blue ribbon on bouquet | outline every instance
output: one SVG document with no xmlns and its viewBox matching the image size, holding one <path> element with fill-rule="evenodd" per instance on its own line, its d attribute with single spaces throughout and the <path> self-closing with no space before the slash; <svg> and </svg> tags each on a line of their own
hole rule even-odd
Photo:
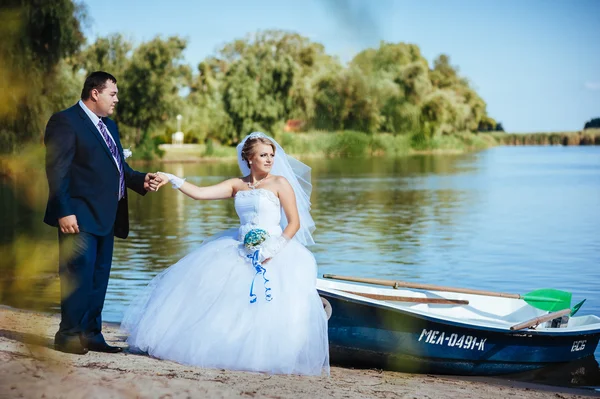
<svg viewBox="0 0 600 399">
<path fill-rule="evenodd" d="M 270 281 L 266 277 L 266 269 L 261 265 L 259 261 L 260 249 L 253 252 L 255 253 L 246 256 L 251 260 L 251 261 L 256 271 L 255 275 L 254 275 L 250 289 L 250 303 L 255 303 L 257 299 L 257 295 L 253 293 L 253 288 L 255 280 L 257 275 L 261 274 L 264 280 L 265 293 L 265 297 L 266 301 L 271 301 L 272 299 L 271 288 L 266 285 Z"/>
</svg>

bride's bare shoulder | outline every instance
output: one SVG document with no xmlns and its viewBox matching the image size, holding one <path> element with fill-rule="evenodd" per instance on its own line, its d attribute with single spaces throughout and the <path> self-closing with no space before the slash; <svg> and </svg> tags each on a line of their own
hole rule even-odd
<svg viewBox="0 0 600 399">
<path fill-rule="evenodd" d="M 236 192 L 247 189 L 247 184 L 244 179 L 244 177 L 235 177 L 237 178 L 232 178 L 227 180 L 233 189 L 234 196 Z"/>
<path fill-rule="evenodd" d="M 278 184 L 289 184 L 288 180 L 283 176 L 279 175 L 273 175 L 274 181 Z"/>
<path fill-rule="evenodd" d="M 292 193 L 293 195 L 293 189 L 291 185 L 287 179 L 283 176 L 275 176 L 275 182 L 276 190 L 278 194 L 278 196 L 285 195 L 285 193 Z"/>
</svg>

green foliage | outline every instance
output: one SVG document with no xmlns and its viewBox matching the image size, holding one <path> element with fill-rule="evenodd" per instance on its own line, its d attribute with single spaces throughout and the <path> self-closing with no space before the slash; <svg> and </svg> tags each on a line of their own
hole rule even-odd
<svg viewBox="0 0 600 399">
<path fill-rule="evenodd" d="M 226 143 L 228 135 L 232 130 L 232 123 L 231 119 L 225 110 L 221 91 L 224 62 L 218 60 L 214 58 L 209 58 L 199 64 L 198 69 L 199 74 L 191 80 L 190 93 L 185 100 L 181 113 L 183 117 L 182 124 L 182 130 L 185 134 L 185 137 L 194 137 L 197 142 L 201 142 L 207 139 L 218 140 Z"/>
<path fill-rule="evenodd" d="M 323 46 L 295 33 L 275 30 L 263 31 L 225 44 L 215 55 L 202 61 L 194 72 L 182 60 L 187 41 L 177 36 L 164 39 L 159 37 L 135 46 L 119 33 L 103 37 L 84 47 L 80 25 L 85 19 L 85 10 L 72 0 L 33 3 L 13 0 L 13 6 L 0 13 L 0 34 L 7 38 L 0 43 L 0 69 L 0 83 L 10 82 L 10 89 L 0 105 L 0 151 L 14 151 L 20 143 L 38 139 L 50 114 L 74 103 L 78 98 L 84 76 L 95 70 L 106 70 L 117 77 L 121 100 L 114 117 L 118 123 L 124 145 L 138 146 L 136 152 L 146 158 L 157 155 L 157 144 L 171 142 L 171 136 L 180 126 L 186 142 L 200 145 L 207 157 L 219 152 L 222 145 L 232 147 L 250 131 L 259 130 L 272 134 L 299 154 L 316 153 L 327 156 L 399 155 L 413 150 L 424 151 L 462 147 L 477 148 L 488 145 L 489 140 L 506 143 L 597 143 L 597 135 L 532 137 L 497 136 L 494 132 L 503 131 L 503 127 L 487 114 L 486 104 L 444 53 L 429 65 L 416 44 L 380 42 L 379 47 L 363 50 L 346 66 L 325 53 Z M 317 139 L 309 139 L 304 135 L 283 133 L 290 118 Z M 486 138 L 476 139 L 462 132 L 491 132 Z M 182 114 L 181 126 L 174 117 Z"/>
<path fill-rule="evenodd" d="M 584 129 L 596 129 L 600 128 L 600 118 L 594 118 L 584 124 Z"/>
<path fill-rule="evenodd" d="M 135 147 L 135 159 L 148 161 L 153 159 L 157 157 L 162 157 L 165 152 L 158 147 L 160 143 L 160 137 L 155 137 L 153 138 L 148 135 L 145 135 L 141 142 Z"/>
<path fill-rule="evenodd" d="M 343 131 L 345 132 L 335 133 L 333 141 L 323 150 L 327 156 L 346 157 L 362 157 L 367 155 L 368 149 L 370 142 L 369 137 L 363 133 L 354 131 Z"/>
<path fill-rule="evenodd" d="M 314 128 L 328 130 L 344 130 L 351 129 L 371 133 L 379 131 L 380 121 L 379 103 L 376 88 L 370 78 L 366 77 L 358 68 L 351 68 L 336 74 L 329 74 L 322 77 L 317 83 L 315 98 L 315 111 Z"/>
<path fill-rule="evenodd" d="M 325 155 L 323 149 L 330 147 L 334 135 L 332 133 L 319 131 L 311 131 L 306 133 L 283 133 L 279 138 L 279 142 L 288 154 L 292 154 L 308 156 L 321 156 Z"/>
<path fill-rule="evenodd" d="M 467 80 L 459 76 L 457 68 L 453 67 L 448 56 L 441 54 L 434 62 L 434 67 L 430 69 L 427 62 L 421 54 L 418 46 L 404 43 L 382 43 L 378 49 L 368 49 L 358 54 L 352 61 L 352 65 L 360 69 L 365 76 L 371 76 L 374 88 L 372 92 L 379 102 L 378 109 L 380 113 L 380 131 L 409 134 L 417 144 L 436 135 L 465 131 L 476 131 L 482 119 L 486 118 L 496 125 L 492 118 L 487 117 L 485 102 L 471 89 Z"/>
<path fill-rule="evenodd" d="M 220 52 L 223 63 L 220 67 L 222 97 L 224 108 L 231 121 L 231 128 L 223 138 L 225 142 L 235 144 L 245 135 L 254 130 L 259 130 L 274 133 L 275 127 L 292 118 L 311 118 L 314 110 L 312 82 L 321 69 L 321 64 L 331 61 L 324 54 L 323 47 L 297 34 L 278 31 L 265 31 L 243 40 L 237 40 L 225 46 Z"/>
<path fill-rule="evenodd" d="M 165 40 L 158 37 L 149 42 L 144 43 L 134 50 L 131 61 L 125 70 L 121 85 L 121 95 L 127 97 L 127 101 L 123 101 L 119 106 L 118 121 L 136 128 L 137 132 L 135 141 L 138 145 L 144 137 L 150 125 L 164 122 L 170 117 L 174 117 L 181 106 L 182 100 L 179 93 L 190 73 L 188 66 L 181 64 L 186 43 L 183 39 L 176 37 L 171 37 Z"/>
<path fill-rule="evenodd" d="M 82 69 L 89 73 L 100 70 L 107 71 L 117 78 L 118 85 L 122 85 L 121 79 L 129 65 L 133 46 L 131 42 L 127 40 L 120 34 L 114 34 L 107 37 L 100 37 L 93 43 L 82 50 L 77 56 L 72 58 L 71 62 L 74 69 Z"/>
<path fill-rule="evenodd" d="M 3 4 L 0 14 L 0 85 L 3 89 L 3 96 L 0 102 L 0 152 L 14 152 L 25 143 L 39 140 L 46 122 L 51 114 L 61 109 L 65 105 L 74 103 L 72 96 L 75 79 L 73 73 L 65 71 L 63 60 L 74 55 L 84 41 L 79 22 L 84 18 L 84 8 L 71 0 L 41 1 L 27 1 L 9 0 Z"/>
<path fill-rule="evenodd" d="M 388 156 L 395 157 L 409 154 L 411 150 L 411 137 L 408 135 L 379 134 L 371 136 L 370 151 L 373 156 Z"/>
<path fill-rule="evenodd" d="M 490 135 L 495 138 L 498 143 L 506 145 L 600 145 L 600 129 L 587 129 L 580 132 L 539 133 L 521 134 L 515 134 L 497 133 Z"/>
</svg>

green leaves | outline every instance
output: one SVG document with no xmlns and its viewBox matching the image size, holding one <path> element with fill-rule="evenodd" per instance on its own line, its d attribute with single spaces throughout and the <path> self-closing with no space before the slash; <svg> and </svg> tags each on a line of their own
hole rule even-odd
<svg viewBox="0 0 600 399">
<path fill-rule="evenodd" d="M 436 136 L 447 133 L 496 129 L 496 122 L 487 115 L 485 103 L 451 64 L 449 56 L 442 54 L 430 66 L 416 44 L 382 42 L 378 48 L 367 49 L 357 54 L 348 65 L 342 65 L 338 59 L 327 54 L 323 46 L 295 33 L 277 30 L 260 31 L 224 45 L 216 55 L 206 58 L 198 66 L 195 74 L 182 57 L 188 42 L 180 37 L 155 38 L 136 47 L 119 33 L 99 38 L 83 48 L 84 38 L 80 27 L 85 21 L 85 9 L 73 0 L 64 0 L 32 6 L 13 0 L 14 6 L 0 13 L 0 32 L 4 38 L 0 43 L 0 82 L 10 89 L 0 105 L 0 150 L 13 151 L 19 142 L 31 140 L 40 134 L 49 115 L 74 103 L 78 98 L 84 75 L 96 70 L 106 70 L 117 78 L 121 100 L 114 116 L 120 124 L 123 141 L 137 144 L 169 141 L 177 126 L 175 116 L 183 115 L 181 127 L 187 141 L 200 142 L 213 139 L 227 145 L 236 145 L 243 136 L 256 129 L 280 136 L 288 120 L 294 120 L 306 130 L 352 130 L 371 134 L 385 132 L 415 137 L 425 145 Z M 146 140 L 146 135 L 157 140 Z"/>
<path fill-rule="evenodd" d="M 119 95 L 123 100 L 119 104 L 114 118 L 119 122 L 126 125 L 123 129 L 124 141 L 135 142 L 136 146 L 145 140 L 151 126 L 163 124 L 182 110 L 184 100 L 179 94 L 180 90 L 189 85 L 191 77 L 191 69 L 183 63 L 183 52 L 186 46 L 186 40 L 175 36 L 164 39 L 159 37 L 144 43 L 134 49 L 131 43 L 119 34 L 99 39 L 85 49 L 74 62 L 74 68 L 82 68 L 88 73 L 97 70 L 107 70 L 118 79 Z M 130 131 L 134 132 L 133 137 L 127 137 Z"/>
<path fill-rule="evenodd" d="M 66 102 L 74 103 L 77 97 L 71 99 L 73 78 L 73 73 L 63 73 L 64 59 L 75 55 L 84 40 L 80 25 L 82 8 L 71 0 L 57 0 L 52 2 L 8 0 L 0 10 L 0 86 L 5 94 L 0 101 L 0 152 L 16 151 L 24 143 L 39 139 L 48 117 Z"/>
<path fill-rule="evenodd" d="M 254 37 L 236 41 L 224 47 L 221 51 L 222 58 L 228 61 L 225 72 L 222 76 L 223 105 L 232 122 L 232 129 L 226 140 L 234 144 L 243 136 L 253 130 L 264 130 L 272 133 L 276 126 L 293 117 L 312 115 L 311 91 L 309 82 L 312 74 L 318 70 L 317 63 L 323 53 L 322 46 L 312 43 L 300 35 L 278 31 L 258 32 Z M 294 105 L 299 106 L 301 111 L 296 110 Z"/>
</svg>

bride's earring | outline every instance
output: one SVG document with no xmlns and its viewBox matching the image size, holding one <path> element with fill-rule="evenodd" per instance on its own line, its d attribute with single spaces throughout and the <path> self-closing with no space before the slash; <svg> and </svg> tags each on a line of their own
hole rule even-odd
<svg viewBox="0 0 600 399">
<path fill-rule="evenodd" d="M 249 161 L 249 164 L 252 164 L 252 161 Z"/>
</svg>

